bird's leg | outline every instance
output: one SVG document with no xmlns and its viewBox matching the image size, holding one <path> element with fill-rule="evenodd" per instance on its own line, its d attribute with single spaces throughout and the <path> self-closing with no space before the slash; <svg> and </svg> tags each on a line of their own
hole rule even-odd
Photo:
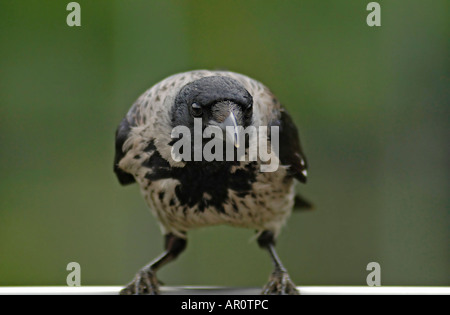
<svg viewBox="0 0 450 315">
<path fill-rule="evenodd" d="M 284 267 L 282 263 L 275 250 L 275 243 L 274 234 L 270 231 L 264 231 L 258 238 L 258 243 L 261 248 L 268 250 L 274 265 L 274 270 L 269 278 L 269 282 L 265 285 L 263 289 L 262 294 L 267 295 L 298 295 L 299 291 L 297 290 L 295 284 L 291 280 L 287 271 Z"/>
<path fill-rule="evenodd" d="M 136 275 L 135 279 L 131 282 L 123 289 L 120 292 L 121 295 L 155 295 L 159 294 L 159 283 L 156 277 L 156 271 L 164 265 L 173 260 L 186 248 L 187 240 L 169 233 L 165 237 L 165 250 L 162 254 L 139 271 Z"/>
</svg>

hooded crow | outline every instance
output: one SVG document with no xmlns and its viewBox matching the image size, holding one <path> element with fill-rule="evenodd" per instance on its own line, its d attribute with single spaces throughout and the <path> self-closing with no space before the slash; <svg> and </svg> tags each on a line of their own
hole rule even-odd
<svg viewBox="0 0 450 315">
<path fill-rule="evenodd" d="M 121 122 L 116 131 L 114 170 L 121 185 L 137 183 L 149 207 L 159 223 L 165 239 L 165 251 L 136 274 L 135 279 L 122 290 L 120 294 L 159 294 L 159 283 L 156 277 L 157 270 L 174 259 L 186 248 L 188 230 L 202 227 L 223 224 L 256 230 L 258 246 L 268 251 L 274 264 L 274 270 L 263 289 L 262 294 L 299 294 L 274 248 L 277 237 L 295 205 L 305 208 L 311 207 L 308 202 L 294 193 L 295 180 L 305 183 L 307 176 L 307 162 L 301 147 L 296 126 L 284 108 L 268 88 L 261 83 L 244 75 L 226 71 L 197 70 L 173 75 L 156 84 L 137 99 Z"/>
</svg>

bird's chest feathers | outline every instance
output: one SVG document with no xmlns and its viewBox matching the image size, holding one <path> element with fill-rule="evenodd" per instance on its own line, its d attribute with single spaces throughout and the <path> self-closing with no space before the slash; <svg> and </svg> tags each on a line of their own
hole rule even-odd
<svg viewBox="0 0 450 315">
<path fill-rule="evenodd" d="M 235 165 L 225 162 L 189 162 L 183 167 L 171 167 L 167 164 L 163 163 L 153 163 L 151 170 L 147 174 L 147 178 L 154 182 L 149 187 L 160 202 L 168 203 L 169 207 L 182 207 L 186 209 L 193 208 L 201 212 L 208 208 L 213 207 L 219 212 L 224 212 L 224 206 L 229 200 L 229 192 L 232 191 L 237 195 L 243 197 L 251 193 L 252 185 L 256 180 L 258 169 L 256 163 L 244 163 Z"/>
</svg>

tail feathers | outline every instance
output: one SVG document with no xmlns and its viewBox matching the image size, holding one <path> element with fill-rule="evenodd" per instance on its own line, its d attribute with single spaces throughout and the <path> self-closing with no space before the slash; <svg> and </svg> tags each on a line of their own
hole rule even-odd
<svg viewBox="0 0 450 315">
<path fill-rule="evenodd" d="M 297 194 L 294 198 L 294 211 L 300 211 L 309 210 L 313 210 L 314 208 L 313 204 L 301 196 Z"/>
</svg>

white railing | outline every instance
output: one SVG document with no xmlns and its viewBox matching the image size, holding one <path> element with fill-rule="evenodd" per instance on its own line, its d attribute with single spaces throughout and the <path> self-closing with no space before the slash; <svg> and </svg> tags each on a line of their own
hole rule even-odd
<svg viewBox="0 0 450 315">
<path fill-rule="evenodd" d="M 450 295 L 450 287 L 430 287 L 398 286 L 365 287 L 363 286 L 300 286 L 298 288 L 302 295 Z M 31 286 L 27 287 L 11 286 L 9 287 L 0 287 L 0 295 L 117 295 L 122 286 L 82 286 L 78 287 L 56 286 Z M 161 287 L 161 294 L 172 295 L 259 295 L 261 288 L 236 288 L 191 286 L 193 287 Z"/>
</svg>

